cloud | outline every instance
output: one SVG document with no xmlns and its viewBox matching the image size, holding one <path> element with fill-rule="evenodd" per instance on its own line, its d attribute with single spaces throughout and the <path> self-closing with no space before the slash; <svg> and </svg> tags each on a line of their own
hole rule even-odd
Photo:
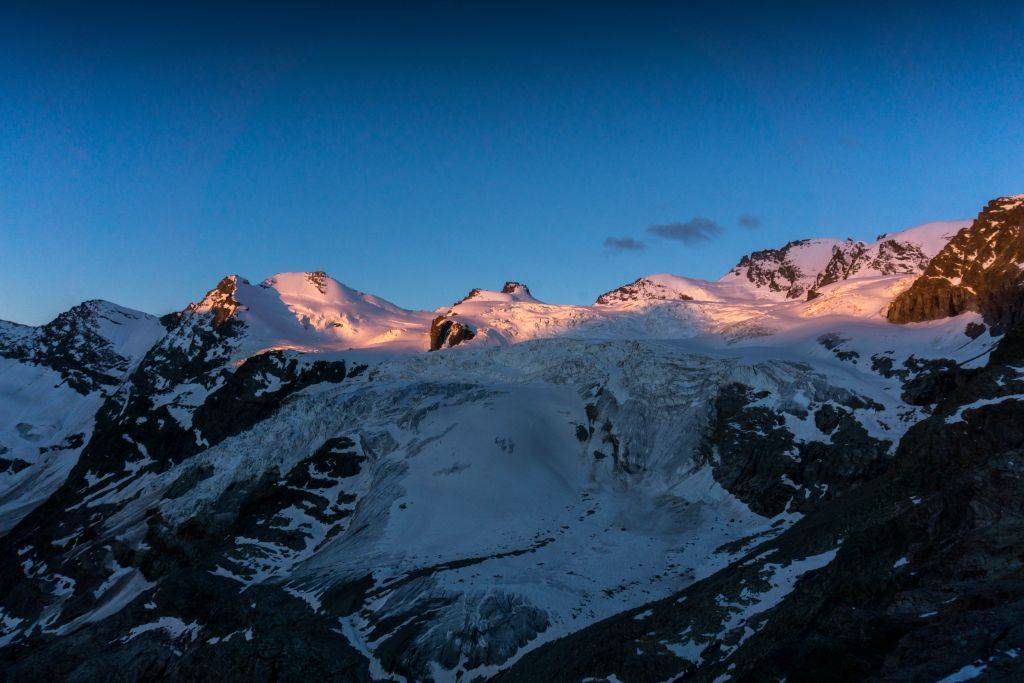
<svg viewBox="0 0 1024 683">
<path fill-rule="evenodd" d="M 761 227 L 761 219 L 757 216 L 749 214 L 744 214 L 738 217 L 738 224 L 745 229 L 754 230 Z"/>
<path fill-rule="evenodd" d="M 642 242 L 631 237 L 607 237 L 604 241 L 604 247 L 610 250 L 619 252 L 628 251 L 637 251 L 645 249 L 646 245 Z"/>
<path fill-rule="evenodd" d="M 716 222 L 706 218 L 697 217 L 685 222 L 675 222 L 651 226 L 647 229 L 647 233 L 663 238 L 678 241 L 688 244 L 710 240 L 720 235 L 723 231 L 722 227 Z"/>
</svg>

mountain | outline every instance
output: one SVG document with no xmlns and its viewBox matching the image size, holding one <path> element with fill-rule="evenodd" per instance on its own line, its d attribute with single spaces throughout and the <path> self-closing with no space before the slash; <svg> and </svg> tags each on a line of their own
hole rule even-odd
<svg viewBox="0 0 1024 683">
<path fill-rule="evenodd" d="M 75 464 L 82 449 L 92 433 L 95 414 L 104 401 L 115 392 L 152 344 L 163 335 L 164 329 L 156 317 L 95 299 L 76 306 L 43 326 L 29 327 L 0 321 L 0 413 L 5 417 L 0 423 L 0 533 L 7 531 L 33 507 L 52 493 Z"/>
<path fill-rule="evenodd" d="M 199 301 L 159 318 L 92 301 L 39 328 L 0 324 L 0 403 L 18 422 L 0 432 L 10 470 L 0 475 L 7 525 L 0 534 L 0 671 L 11 680 L 289 679 L 374 680 L 936 680 L 976 673 L 1012 681 L 1024 674 L 1024 593 L 1020 581 L 1024 510 L 1020 502 L 1024 333 L 1013 314 L 1022 290 L 991 268 L 1011 273 L 1017 244 L 1008 201 L 996 200 L 975 243 L 982 281 L 1004 282 L 997 309 L 985 304 L 914 325 L 892 324 L 893 310 L 979 223 L 926 224 L 873 241 L 809 240 L 751 254 L 717 283 L 663 273 L 641 277 L 580 306 L 544 302 L 520 281 L 480 290 L 435 311 L 409 311 L 317 272 L 277 274 L 256 285 L 237 275 L 224 278 Z"/>
<path fill-rule="evenodd" d="M 957 315 L 965 311 L 981 312 L 988 323 L 1001 330 L 1020 322 L 1023 314 L 1017 295 L 1023 278 L 1021 265 L 1024 261 L 1024 194 L 999 198 L 989 202 L 973 223 L 958 232 L 930 262 L 922 275 L 908 290 L 897 297 L 888 313 L 889 320 L 898 323 L 919 322 Z"/>
<path fill-rule="evenodd" d="M 755 296 L 791 299 L 815 296 L 822 287 L 854 277 L 870 277 L 900 274 L 919 274 L 957 231 L 968 224 L 964 220 L 924 224 L 901 232 L 881 236 L 871 244 L 860 241 L 821 238 L 792 241 L 780 248 L 754 252 L 741 258 L 739 262 L 720 282 L 742 283 Z"/>
<path fill-rule="evenodd" d="M 237 275 L 227 276 L 199 302 L 190 306 L 189 311 L 195 313 L 214 312 L 216 326 L 230 319 L 244 327 L 244 343 L 240 351 L 246 355 L 269 348 L 288 348 L 320 351 L 370 347 L 385 344 L 423 350 L 423 339 L 430 321 L 430 313 L 404 310 L 383 299 L 349 288 L 320 271 L 301 273 L 280 273 L 255 286 Z"/>
</svg>

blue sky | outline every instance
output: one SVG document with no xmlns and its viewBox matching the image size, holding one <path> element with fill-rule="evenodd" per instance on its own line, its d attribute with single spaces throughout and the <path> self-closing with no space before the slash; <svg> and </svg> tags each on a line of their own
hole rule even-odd
<svg viewBox="0 0 1024 683">
<path fill-rule="evenodd" d="M 866 3 L 842 7 L 672 4 L 528 3 L 502 8 L 487 3 L 327 5 L 175 7 L 9 5 L 0 28 L 0 256 L 0 319 L 40 323 L 85 298 L 102 298 L 158 314 L 182 308 L 231 272 L 258 281 L 278 271 L 323 269 L 347 284 L 409 307 L 433 308 L 452 302 L 473 287 L 497 288 L 507 279 L 524 280 L 542 300 L 581 303 L 642 274 L 665 272 L 717 279 L 745 252 L 815 235 L 863 238 L 930 220 L 972 217 L 991 196 L 1024 192 L 1024 48 L 1024 8 L 1019 4 Z M 711 225 L 705 240 L 671 239 Z"/>
</svg>

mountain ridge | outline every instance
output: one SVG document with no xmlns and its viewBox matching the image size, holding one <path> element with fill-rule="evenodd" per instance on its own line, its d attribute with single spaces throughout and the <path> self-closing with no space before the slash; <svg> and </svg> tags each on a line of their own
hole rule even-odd
<svg viewBox="0 0 1024 683">
<path fill-rule="evenodd" d="M 948 222 L 865 243 L 835 241 L 750 260 L 756 270 L 713 282 L 664 274 L 650 275 L 601 295 L 590 307 L 545 303 L 516 281 L 433 311 L 411 311 L 343 285 L 320 271 L 276 274 L 258 284 L 229 275 L 194 304 L 158 319 L 97 303 L 46 329 L 4 325 L 7 355 L 0 358 L 0 401 L 18 420 L 0 433 L 0 672 L 15 679 L 248 679 L 301 675 L 350 680 L 659 680 L 692 677 L 939 678 L 973 665 L 1011 677 L 1024 673 L 1016 648 L 1024 645 L 1017 614 L 1020 560 L 1012 551 L 1024 530 L 1019 501 L 1023 335 L 1012 316 L 1000 330 L 976 310 L 906 326 L 889 322 L 890 302 L 914 288 L 945 250 Z M 75 378 L 96 378 L 98 389 L 81 394 L 48 356 L 55 346 Z M 1012 224 L 994 243 L 1002 254 L 1017 248 Z M 106 344 L 127 354 L 105 361 Z"/>
</svg>

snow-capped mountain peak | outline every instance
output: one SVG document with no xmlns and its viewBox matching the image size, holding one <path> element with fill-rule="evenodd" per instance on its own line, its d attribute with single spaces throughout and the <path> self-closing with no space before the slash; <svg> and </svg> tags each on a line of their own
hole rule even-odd
<svg viewBox="0 0 1024 683">
<path fill-rule="evenodd" d="M 282 301 L 299 319 L 304 319 L 315 328 L 324 329 L 345 318 L 366 320 L 381 316 L 401 316 L 409 312 L 384 299 L 350 288 L 322 271 L 280 273 L 265 280 L 263 285 L 276 291 Z"/>
<path fill-rule="evenodd" d="M 514 281 L 506 281 L 501 291 L 503 294 L 507 294 L 517 298 L 519 300 L 535 300 L 532 295 L 528 286 L 522 283 Z"/>
<path fill-rule="evenodd" d="M 532 294 L 527 285 L 513 281 L 507 281 L 501 290 L 488 290 L 480 288 L 474 288 L 453 306 L 458 306 L 467 302 L 482 303 L 493 303 L 497 304 L 521 302 L 534 303 L 541 303 Z"/>
<path fill-rule="evenodd" d="M 837 251 L 845 254 L 855 243 L 850 240 L 842 241 L 830 238 L 793 240 L 780 248 L 757 251 L 744 256 L 719 282 L 742 283 L 749 288 L 753 296 L 784 299 L 802 298 L 813 286 L 817 275 L 833 257 Z"/>
<path fill-rule="evenodd" d="M 939 221 L 920 225 L 895 233 L 881 235 L 872 243 L 849 239 L 819 238 L 792 241 L 780 248 L 757 251 L 743 257 L 720 281 L 742 284 L 749 289 L 751 295 L 759 298 L 792 299 L 812 298 L 822 287 L 854 277 L 873 277 L 903 274 L 911 275 L 923 272 L 929 261 L 960 230 L 969 225 L 970 221 Z"/>
<path fill-rule="evenodd" d="M 0 321 L 0 428 L 0 535 L 58 486 L 76 462 L 94 426 L 94 416 L 104 401 L 115 392 L 166 330 L 157 317 L 101 300 L 88 300 L 64 312 L 45 325 L 34 327 Z"/>
<path fill-rule="evenodd" d="M 629 306 L 644 305 L 659 302 L 684 301 L 717 302 L 746 297 L 749 292 L 744 288 L 739 288 L 732 282 L 715 282 L 662 273 L 642 277 L 630 283 L 600 295 L 595 303 L 601 306 Z"/>
<path fill-rule="evenodd" d="M 425 348 L 430 316 L 427 312 L 406 310 L 386 300 L 349 287 L 320 271 L 277 273 L 256 286 L 238 275 L 227 276 L 199 302 L 186 310 L 199 314 L 212 314 L 215 328 L 230 317 L 243 324 L 245 341 L 239 349 L 249 354 L 255 348 L 293 348 L 305 350 L 338 350 L 396 342 L 402 345 Z"/>
</svg>

